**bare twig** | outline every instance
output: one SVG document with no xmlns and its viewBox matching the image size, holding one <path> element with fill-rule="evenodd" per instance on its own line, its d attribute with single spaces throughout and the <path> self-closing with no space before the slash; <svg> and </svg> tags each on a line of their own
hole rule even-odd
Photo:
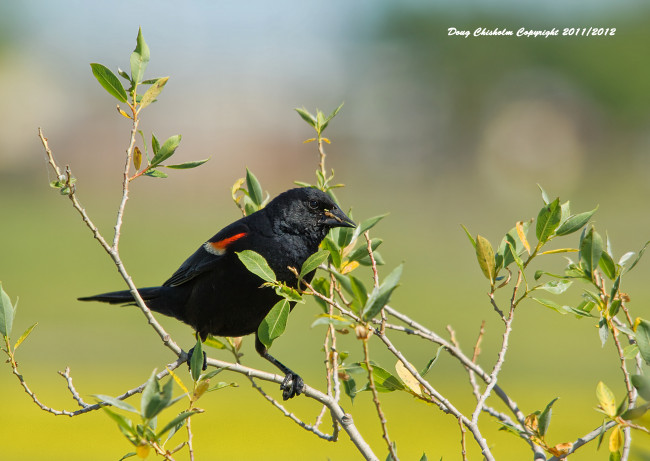
<svg viewBox="0 0 650 461">
<path fill-rule="evenodd" d="M 129 145 L 126 151 L 126 158 L 123 176 L 122 193 L 122 198 L 118 210 L 112 247 L 113 251 L 118 252 L 119 241 L 121 233 L 121 228 L 123 220 L 123 216 L 126 204 L 129 197 L 129 173 L 137 132 L 139 121 L 136 113 L 134 112 L 133 122 L 131 132 Z"/>
<path fill-rule="evenodd" d="M 369 387 L 372 393 L 375 406 L 382 430 L 382 436 L 386 443 L 390 454 L 394 461 L 399 461 L 393 444 L 390 439 L 388 434 L 386 418 L 383 412 L 374 380 L 373 372 L 373 368 L 370 361 L 370 357 L 368 345 L 368 337 L 367 335 L 360 339 L 362 339 L 365 366 L 366 365 L 369 383 Z"/>
<path fill-rule="evenodd" d="M 320 391 L 305 384 L 304 393 L 305 397 L 313 399 L 327 406 L 334 417 L 348 435 L 353 443 L 366 460 L 378 461 L 377 457 L 372 450 L 356 427 L 351 415 L 346 413 L 334 398 L 325 394 Z M 208 358 L 207 361 L 208 365 L 226 369 L 249 377 L 279 384 L 282 383 L 285 377 L 244 366 L 240 364 L 226 362 L 219 360 Z"/>
<path fill-rule="evenodd" d="M 85 408 L 91 406 L 91 405 L 83 401 L 83 400 L 77 391 L 73 384 L 72 379 L 70 375 L 70 368 L 66 366 L 64 372 L 59 371 L 58 373 L 67 381 L 68 388 L 72 395 L 75 400 L 76 400 L 80 407 Z"/>
<path fill-rule="evenodd" d="M 461 448 L 462 460 L 464 461 L 468 461 L 467 459 L 466 444 L 466 430 L 464 426 L 461 418 L 458 418 L 458 422 L 461 433 Z"/>
</svg>

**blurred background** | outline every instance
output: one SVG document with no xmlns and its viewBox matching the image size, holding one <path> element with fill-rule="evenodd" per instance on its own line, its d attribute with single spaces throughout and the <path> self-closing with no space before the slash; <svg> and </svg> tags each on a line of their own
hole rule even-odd
<svg viewBox="0 0 650 461">
<path fill-rule="evenodd" d="M 158 102 L 143 111 L 142 131 L 162 139 L 180 133 L 184 137 L 175 158 L 179 162 L 212 157 L 197 170 L 171 171 L 168 179 L 143 178 L 132 184 L 120 252 L 138 286 L 159 285 L 205 240 L 240 215 L 230 198 L 230 186 L 250 168 L 272 196 L 292 186 L 294 180 L 312 181 L 317 164 L 315 145 L 301 143 L 313 134 L 292 108 L 304 106 L 329 112 L 345 100 L 345 107 L 328 128 L 327 165 L 346 186 L 336 195 L 358 220 L 390 211 L 372 235 L 383 238 L 384 275 L 403 260 L 406 264 L 401 286 L 394 294 L 393 305 L 443 335 L 450 324 L 467 352 L 473 347 L 482 319 L 487 321 L 480 364 L 491 370 L 503 330 L 485 295 L 488 289 L 460 223 L 496 244 L 516 221 L 535 217 L 542 203 L 537 185 L 571 203 L 576 213 L 600 206 L 594 220 L 600 233 L 610 237 L 616 257 L 640 249 L 649 236 L 650 108 L 650 10 L 642 0 L 521 2 L 510 0 L 458 1 L 261 2 L 103 2 L 26 0 L 0 3 L 0 243 L 0 280 L 12 299 L 20 298 L 13 336 L 38 321 L 37 328 L 19 350 L 20 370 L 43 402 L 57 408 L 76 408 L 58 371 L 70 366 L 77 389 L 90 402 L 93 394 L 119 395 L 173 360 L 137 309 L 80 304 L 75 297 L 122 288 L 123 282 L 67 200 L 47 185 L 53 178 L 36 133 L 41 126 L 60 164 L 70 164 L 77 179 L 78 197 L 106 236 L 110 236 L 121 190 L 121 174 L 130 125 L 90 73 L 90 62 L 127 69 L 139 25 L 152 52 L 146 78 L 171 76 Z M 603 380 L 621 399 L 624 389 L 611 343 L 602 350 L 594 322 L 563 316 L 531 302 L 520 305 L 500 382 L 527 415 L 557 397 L 548 439 L 553 443 L 571 441 L 599 426 L 603 419 L 594 411 L 596 383 Z M 337 444 L 327 443 L 298 428 L 253 391 L 245 378 L 219 375 L 241 385 L 204 396 L 200 403 L 208 412 L 193 419 L 197 459 L 275 460 L 286 459 L 343 460 L 359 458 L 345 434 Z M 70 419 L 46 414 L 33 405 L 7 367 L 0 374 L 1 401 L 0 436 L 3 460 L 116 460 L 132 449 L 105 414 L 96 413 Z M 454 419 L 396 392 L 385 396 L 385 410 L 401 459 L 460 459 L 460 433 Z M 324 389 L 321 351 L 324 327 L 309 328 L 319 308 L 310 303 L 293 310 L 287 333 L 273 345 L 273 354 L 302 374 L 308 383 Z M 448 36 L 447 30 L 587 28 L 616 28 L 615 36 L 529 38 Z M 473 400 L 465 371 L 444 354 L 430 374 L 431 382 L 461 408 L 471 412 Z M 343 403 L 381 459 L 386 452 L 369 393 Z M 483 415 L 485 432 L 499 460 L 531 459 L 526 447 Z M 634 315 L 650 317 L 647 260 L 624 281 Z M 436 354 L 433 344 L 391 335 L 418 368 Z M 185 349 L 194 344 L 190 328 L 164 318 L 163 323 Z M 321 408 L 300 397 L 286 406 L 311 423 Z M 270 369 L 254 352 L 252 338 L 245 338 L 243 362 L 254 367 Z M 573 460 L 607 459 L 607 448 L 585 447 Z M 344 336 L 339 349 L 350 351 L 350 361 L 361 359 L 361 344 Z M 648 459 L 648 434 L 638 434 L 634 459 Z M 374 359 L 391 371 L 395 361 L 377 345 Z M 564 302 L 578 305 L 582 287 L 574 286 Z M 543 268 L 562 270 L 564 258 L 549 259 Z M 468 440 L 470 459 L 480 459 L 473 442 Z M 228 354 L 214 350 L 209 354 L 229 361 Z M 576 245 L 578 236 L 571 236 L 561 246 Z M 276 386 L 264 386 L 278 399 Z"/>
</svg>

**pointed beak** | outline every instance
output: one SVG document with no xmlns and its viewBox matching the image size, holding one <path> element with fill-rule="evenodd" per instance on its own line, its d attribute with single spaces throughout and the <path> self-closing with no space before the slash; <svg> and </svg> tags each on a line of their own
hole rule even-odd
<svg viewBox="0 0 650 461">
<path fill-rule="evenodd" d="M 344 227 L 355 228 L 356 224 L 343 212 L 337 207 L 330 210 L 326 210 L 324 213 L 325 218 L 323 219 L 323 223 L 328 226 L 332 228 L 337 227 Z"/>
</svg>

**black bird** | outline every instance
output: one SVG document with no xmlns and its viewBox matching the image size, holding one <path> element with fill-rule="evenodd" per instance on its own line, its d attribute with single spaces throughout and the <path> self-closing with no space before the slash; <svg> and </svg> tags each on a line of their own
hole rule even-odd
<svg viewBox="0 0 650 461">
<path fill-rule="evenodd" d="M 197 249 L 162 286 L 137 289 L 151 310 L 177 319 L 193 327 L 203 341 L 208 334 L 235 337 L 256 333 L 255 349 L 260 355 L 280 369 L 286 376 L 281 386 L 285 400 L 303 392 L 304 382 L 299 376 L 268 353 L 257 334 L 258 327 L 271 308 L 281 299 L 272 288 L 262 286 L 262 279 L 248 271 L 235 253 L 250 249 L 262 255 L 276 274 L 277 280 L 297 288 L 297 278 L 287 267 L 293 267 L 299 270 L 308 257 L 315 253 L 330 228 L 356 226 L 326 193 L 314 188 L 295 188 L 282 193 L 268 203 L 266 207 L 227 226 Z M 133 303 L 131 291 L 116 291 L 78 299 L 84 301 L 99 301 L 114 304 Z M 314 271 L 304 278 L 311 282 Z"/>
</svg>

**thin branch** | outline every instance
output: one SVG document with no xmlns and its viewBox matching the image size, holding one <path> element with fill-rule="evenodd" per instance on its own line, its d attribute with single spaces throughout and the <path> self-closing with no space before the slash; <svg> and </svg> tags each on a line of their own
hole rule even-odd
<svg viewBox="0 0 650 461">
<path fill-rule="evenodd" d="M 342 407 L 331 397 L 312 387 L 305 385 L 303 393 L 305 397 L 313 399 L 327 406 L 334 417 L 348 435 L 353 443 L 366 460 L 371 461 L 379 461 L 377 457 L 359 432 L 354 423 L 352 416 L 344 411 Z M 210 358 L 207 358 L 208 365 L 226 369 L 250 377 L 278 384 L 282 383 L 285 377 L 244 366 L 240 364 L 226 362 Z"/>
<path fill-rule="evenodd" d="M 368 345 L 368 335 L 361 338 L 362 340 L 364 356 L 364 361 L 366 365 L 369 383 L 369 387 L 372 393 L 375 406 L 382 430 L 382 437 L 386 442 L 391 458 L 395 461 L 399 461 L 393 444 L 389 438 L 385 416 L 382 410 L 377 389 L 374 381 L 373 368 L 370 361 L 370 357 Z"/>
<path fill-rule="evenodd" d="M 561 461 L 567 459 L 565 458 L 578 450 L 581 447 L 600 436 L 602 432 L 603 433 L 615 426 L 618 422 L 611 420 L 606 423 L 602 425 L 585 435 L 579 438 L 573 443 L 571 448 L 565 456 L 561 458 L 555 457 L 550 458 L 548 461 Z"/>
<path fill-rule="evenodd" d="M 458 418 L 458 422 L 461 433 L 461 448 L 462 460 L 464 461 L 468 461 L 467 457 L 466 444 L 466 430 L 464 426 L 461 418 Z"/>
<path fill-rule="evenodd" d="M 129 173 L 138 128 L 139 122 L 139 118 L 137 117 L 137 113 L 134 112 L 133 121 L 131 132 L 129 145 L 126 151 L 126 158 L 123 176 L 122 190 L 123 188 L 122 198 L 118 210 L 112 247 L 113 251 L 117 252 L 120 238 L 124 212 L 127 201 L 129 197 Z"/>
<path fill-rule="evenodd" d="M 85 408 L 91 406 L 91 404 L 86 403 L 79 394 L 73 384 L 72 379 L 70 375 L 70 368 L 66 366 L 64 372 L 59 371 L 58 373 L 67 381 L 68 388 L 72 395 L 75 400 L 76 400 L 80 407 Z"/>
</svg>

